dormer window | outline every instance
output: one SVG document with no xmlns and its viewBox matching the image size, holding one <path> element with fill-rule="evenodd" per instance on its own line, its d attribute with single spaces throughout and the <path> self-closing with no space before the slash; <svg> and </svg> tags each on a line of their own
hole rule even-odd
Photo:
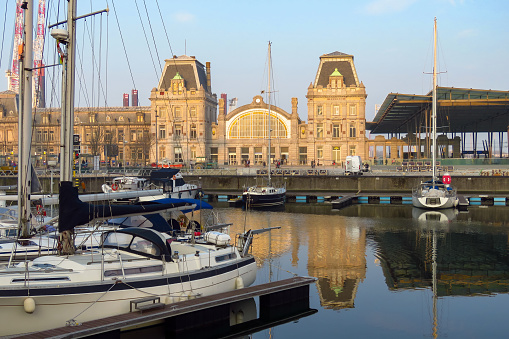
<svg viewBox="0 0 509 339">
<path fill-rule="evenodd" d="M 344 83 L 344 79 L 342 74 L 339 72 L 337 68 L 335 68 L 335 70 L 329 77 L 329 86 L 332 88 L 342 88 Z"/>
<path fill-rule="evenodd" d="M 174 95 L 178 94 L 182 94 L 184 86 L 184 80 L 180 75 L 178 72 L 176 74 L 171 81 L 171 85 L 172 91 Z"/>
</svg>

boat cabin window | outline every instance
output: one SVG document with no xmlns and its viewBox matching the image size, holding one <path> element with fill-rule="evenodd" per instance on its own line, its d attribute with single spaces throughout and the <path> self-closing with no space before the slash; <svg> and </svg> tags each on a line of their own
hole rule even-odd
<svg viewBox="0 0 509 339">
<path fill-rule="evenodd" d="M 158 247 L 154 244 L 151 242 L 145 239 L 139 237 L 135 237 L 132 242 L 130 248 L 134 250 L 135 251 L 155 256 L 159 256 L 160 255 L 160 251 Z"/>
<path fill-rule="evenodd" d="M 222 262 L 228 260 L 236 259 L 237 258 L 236 253 L 229 253 L 224 255 L 216 256 L 215 259 L 217 263 Z"/>
<path fill-rule="evenodd" d="M 140 254 L 145 254 L 150 256 L 157 257 L 161 255 L 160 249 L 152 242 L 148 240 L 141 237 L 131 235 L 122 233 L 111 232 L 107 234 L 103 242 L 103 247 L 113 248 L 117 248 L 123 250 Z"/>
<path fill-rule="evenodd" d="M 131 242 L 133 238 L 133 236 L 128 234 L 121 233 L 117 233 L 113 232 L 114 233 L 109 233 L 105 239 L 104 240 L 103 244 L 105 247 L 120 248 L 124 248 L 128 247 Z"/>
</svg>

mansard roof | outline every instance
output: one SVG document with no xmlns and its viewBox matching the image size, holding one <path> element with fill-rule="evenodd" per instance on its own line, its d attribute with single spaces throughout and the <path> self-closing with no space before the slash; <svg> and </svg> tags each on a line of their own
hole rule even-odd
<svg viewBox="0 0 509 339">
<path fill-rule="evenodd" d="M 345 86 L 349 87 L 352 85 L 358 87 L 359 83 L 353 62 L 353 55 L 348 54 L 336 51 L 331 53 L 322 55 L 320 58 L 320 63 L 315 80 L 314 87 L 322 86 L 327 87 L 329 80 L 329 76 L 337 69 L 343 76 Z"/>
<path fill-rule="evenodd" d="M 189 90 L 192 88 L 199 90 L 200 86 L 204 87 L 205 91 L 210 92 L 211 90 L 207 85 L 207 78 L 205 66 L 198 61 L 195 57 L 183 55 L 178 57 L 175 56 L 171 59 L 165 60 L 165 66 L 159 82 L 158 89 L 168 89 L 171 85 L 171 81 L 178 73 L 184 80 L 185 89 Z"/>
<path fill-rule="evenodd" d="M 13 91 L 7 90 L 5 91 L 0 92 L 0 112 L 1 114 L 3 110 L 3 113 L 7 115 L 11 114 L 17 116 L 18 109 L 17 108 L 18 95 Z"/>
</svg>

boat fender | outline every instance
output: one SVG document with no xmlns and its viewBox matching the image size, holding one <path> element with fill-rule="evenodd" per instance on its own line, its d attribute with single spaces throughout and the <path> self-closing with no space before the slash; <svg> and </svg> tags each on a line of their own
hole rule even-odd
<svg viewBox="0 0 509 339">
<path fill-rule="evenodd" d="M 170 304 L 174 302 L 174 298 L 173 297 L 168 295 L 168 296 L 165 297 L 164 303 L 166 304 Z"/>
<path fill-rule="evenodd" d="M 239 276 L 237 278 L 236 276 L 235 283 L 235 287 L 236 289 L 240 289 L 244 288 L 244 285 L 243 278 Z"/>
<path fill-rule="evenodd" d="M 179 295 L 179 301 L 183 301 L 188 300 L 188 296 L 185 292 L 181 292 Z"/>
<path fill-rule="evenodd" d="M 191 292 L 189 292 L 188 297 L 189 300 L 196 299 L 196 295 Z"/>
<path fill-rule="evenodd" d="M 25 299 L 23 304 L 25 312 L 31 314 L 35 311 L 36 304 L 34 299 L 30 297 L 29 297 Z"/>
</svg>

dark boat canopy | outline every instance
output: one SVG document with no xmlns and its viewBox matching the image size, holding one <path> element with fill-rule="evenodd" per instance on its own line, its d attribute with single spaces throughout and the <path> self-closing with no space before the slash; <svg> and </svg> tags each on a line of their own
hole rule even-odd
<svg viewBox="0 0 509 339">
<path fill-rule="evenodd" d="M 509 124 L 509 91 L 486 90 L 445 87 L 437 87 L 437 133 L 487 132 L 507 132 Z M 391 93 L 387 96 L 372 122 L 366 122 L 366 128 L 373 134 L 404 133 L 414 133 L 419 132 L 419 126 L 426 121 L 426 112 L 431 112 L 432 100 L 432 91 L 425 95 Z"/>
<path fill-rule="evenodd" d="M 78 198 L 78 189 L 72 186 L 71 182 L 65 181 L 60 183 L 59 206 L 59 231 L 62 232 L 66 230 L 70 230 L 79 225 L 83 225 L 95 219 L 100 219 L 139 214 L 148 214 L 175 208 L 192 204 L 183 200 L 174 199 L 170 202 L 164 203 L 132 205 L 96 205 L 83 202 Z"/>
<path fill-rule="evenodd" d="M 173 176 L 177 174 L 180 170 L 181 169 L 169 168 L 163 168 L 158 170 L 150 172 L 150 180 L 153 181 L 167 182 L 171 180 Z"/>
<path fill-rule="evenodd" d="M 133 227 L 131 228 L 126 228 L 108 232 L 103 235 L 103 247 L 116 248 L 130 252 L 168 261 L 171 261 L 171 254 L 165 238 L 155 230 L 146 228 Z M 139 241 L 140 238 L 147 241 Z"/>
</svg>

